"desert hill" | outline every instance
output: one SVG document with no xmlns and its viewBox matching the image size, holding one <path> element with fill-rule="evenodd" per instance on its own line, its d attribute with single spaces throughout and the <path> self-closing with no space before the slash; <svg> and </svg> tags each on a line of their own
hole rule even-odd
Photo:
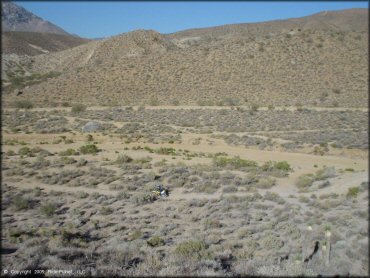
<svg viewBox="0 0 370 278">
<path fill-rule="evenodd" d="M 174 33 L 169 35 L 170 37 L 180 39 L 186 37 L 213 38 L 241 36 L 273 36 L 275 33 L 288 32 L 292 29 L 298 29 L 305 30 L 309 29 L 316 30 L 353 31 L 366 31 L 368 26 L 364 24 L 368 19 L 368 13 L 367 9 L 347 9 L 349 10 L 337 11 L 327 11 L 299 18 L 293 18 L 286 20 L 275 20 L 266 22 L 254 23 L 231 24 L 227 25 L 205 28 L 190 29 Z"/>
<path fill-rule="evenodd" d="M 64 50 L 87 42 L 90 40 L 81 38 L 75 36 L 58 34 L 47 33 L 27 32 L 2 32 L 2 54 L 10 54 L 27 55 L 31 56 Z"/>
<path fill-rule="evenodd" d="M 184 31 L 173 34 L 163 35 L 153 31 L 140 30 L 98 41 L 94 41 L 63 51 L 35 56 L 31 61 L 19 63 L 25 73 L 52 76 L 33 83 L 21 82 L 23 86 L 28 84 L 20 98 L 30 98 L 36 103 L 47 106 L 49 102 L 81 102 L 91 105 L 156 104 L 219 105 L 225 104 L 242 105 L 296 105 L 362 107 L 367 105 L 368 85 L 368 58 L 367 9 L 353 9 L 344 11 L 319 13 L 308 17 L 260 23 L 230 25 L 211 28 Z M 18 87 L 12 86 L 4 95 L 6 101 L 14 100 Z"/>
</svg>

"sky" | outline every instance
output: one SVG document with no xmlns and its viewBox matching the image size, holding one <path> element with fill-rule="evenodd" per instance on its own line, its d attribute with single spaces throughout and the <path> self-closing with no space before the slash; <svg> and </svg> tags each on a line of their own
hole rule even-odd
<svg viewBox="0 0 370 278">
<path fill-rule="evenodd" d="M 17 4 L 25 8 L 36 15 L 55 24 L 70 33 L 86 38 L 101 38 L 120 34 L 138 29 L 152 29 L 164 34 L 192 28 L 198 28 L 216 26 L 225 24 L 259 22 L 305 16 L 323 11 L 347 9 L 352 8 L 368 8 L 368 1 L 356 2 L 297 2 L 293 1 L 287 2 L 193 2 L 154 2 L 113 2 L 103 1 L 99 2 L 79 1 L 66 2 L 62 1 L 48 1 L 44 2 L 38 1 L 13 1 Z"/>
</svg>

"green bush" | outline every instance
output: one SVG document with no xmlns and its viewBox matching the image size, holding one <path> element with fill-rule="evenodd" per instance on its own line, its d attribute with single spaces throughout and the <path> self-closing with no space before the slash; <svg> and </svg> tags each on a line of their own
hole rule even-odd
<svg viewBox="0 0 370 278">
<path fill-rule="evenodd" d="M 267 161 L 269 162 L 265 162 L 261 167 L 262 170 L 264 171 L 268 171 L 279 170 L 287 172 L 291 171 L 292 169 L 288 162 L 284 161 L 275 162 L 271 161 Z"/>
<path fill-rule="evenodd" d="M 96 145 L 94 144 L 89 144 L 87 145 L 81 146 L 79 149 L 79 151 L 83 154 L 95 154 L 100 151 Z"/>
<path fill-rule="evenodd" d="M 86 106 L 82 104 L 76 104 L 72 106 L 71 111 L 73 113 L 78 113 L 86 111 Z"/>
<path fill-rule="evenodd" d="M 56 206 L 54 205 L 55 204 L 50 203 L 43 205 L 41 208 L 41 213 L 47 216 L 48 217 L 50 217 L 54 215 L 56 210 Z"/>
<path fill-rule="evenodd" d="M 64 151 L 60 151 L 59 154 L 61 156 L 68 156 L 77 155 L 78 153 L 73 149 L 70 148 Z"/>
<path fill-rule="evenodd" d="M 31 204 L 30 200 L 28 199 L 26 199 L 20 196 L 16 196 L 13 200 L 13 204 L 15 207 L 16 211 L 23 210 L 30 208 Z"/>
<path fill-rule="evenodd" d="M 200 259 L 206 255 L 206 245 L 204 241 L 196 240 L 189 240 L 191 241 L 186 241 L 181 243 L 176 246 L 175 251 L 174 251 L 176 255 L 180 256 L 186 259 Z"/>
<path fill-rule="evenodd" d="M 228 158 L 223 156 L 213 157 L 213 164 L 218 167 L 227 167 L 233 169 L 238 169 L 248 167 L 258 167 L 257 162 L 249 160 L 242 159 L 238 156 L 232 158 Z"/>
<path fill-rule="evenodd" d="M 163 239 L 157 236 L 155 236 L 153 237 L 148 240 L 147 239 L 147 244 L 152 247 L 155 247 L 164 245 L 165 243 Z"/>
<path fill-rule="evenodd" d="M 306 189 L 312 185 L 312 184 L 315 180 L 315 176 L 312 174 L 305 174 L 298 177 L 298 178 L 296 182 L 296 186 L 300 189 Z"/>
<path fill-rule="evenodd" d="M 33 107 L 33 103 L 31 101 L 27 100 L 19 100 L 21 101 L 16 101 L 14 104 L 16 108 L 23 109 L 32 109 Z"/>
<path fill-rule="evenodd" d="M 31 155 L 32 153 L 31 149 L 27 147 L 23 147 L 19 149 L 18 154 L 21 155 Z"/>
<path fill-rule="evenodd" d="M 284 161 L 279 161 L 281 162 L 275 162 L 274 167 L 275 168 L 279 170 L 287 171 L 291 171 L 292 170 L 291 167 L 288 162 Z"/>
<path fill-rule="evenodd" d="M 360 188 L 358 187 L 351 187 L 348 189 L 347 196 L 347 197 L 352 198 L 357 198 L 359 191 L 360 193 Z"/>
<path fill-rule="evenodd" d="M 160 148 L 155 150 L 155 153 L 159 154 L 168 155 L 177 155 L 176 150 L 174 148 L 170 148 L 162 147 Z"/>
</svg>

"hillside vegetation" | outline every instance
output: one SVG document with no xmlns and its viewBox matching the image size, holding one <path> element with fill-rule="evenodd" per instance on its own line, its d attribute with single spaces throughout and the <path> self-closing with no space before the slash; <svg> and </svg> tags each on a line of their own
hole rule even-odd
<svg viewBox="0 0 370 278">
<path fill-rule="evenodd" d="M 140 30 L 99 41 L 95 41 L 63 51 L 36 56 L 27 66 L 26 72 L 46 74 L 52 72 L 61 72 L 58 76 L 27 87 L 19 98 L 31 98 L 39 105 L 47 106 L 51 98 L 55 103 L 72 102 L 82 102 L 89 105 L 154 105 L 163 104 L 170 105 L 174 103 L 182 105 L 222 105 L 226 104 L 239 105 L 290 106 L 363 107 L 367 104 L 368 84 L 368 56 L 367 9 L 362 9 L 352 10 L 315 15 L 301 19 L 294 19 L 267 23 L 234 25 L 180 32 L 176 34 L 163 35 L 153 31 Z M 6 102 L 12 100 L 17 91 L 13 86 L 4 97 Z"/>
</svg>

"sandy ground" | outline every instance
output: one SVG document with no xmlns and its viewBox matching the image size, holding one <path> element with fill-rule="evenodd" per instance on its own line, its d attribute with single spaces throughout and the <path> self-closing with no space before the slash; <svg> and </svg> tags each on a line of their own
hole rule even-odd
<svg viewBox="0 0 370 278">
<path fill-rule="evenodd" d="M 191 134 L 183 134 L 183 143 L 179 144 L 153 144 L 147 143 L 141 144 L 137 143 L 125 144 L 116 136 L 105 136 L 101 134 L 94 134 L 94 140 L 98 142 L 98 147 L 104 150 L 97 155 L 93 156 L 87 156 L 89 160 L 98 162 L 106 159 L 115 160 L 117 156 L 117 152 L 121 153 L 125 153 L 134 158 L 144 157 L 149 155 L 153 158 L 153 162 L 159 161 L 165 159 L 171 163 L 182 162 L 191 165 L 202 163 L 210 163 L 210 159 L 199 157 L 192 158 L 192 160 L 185 160 L 180 156 L 173 160 L 167 155 L 151 154 L 144 150 L 130 150 L 134 146 L 148 146 L 152 148 L 157 148 L 161 146 L 188 150 L 192 152 L 216 153 L 221 152 L 226 152 L 230 157 L 235 156 L 239 156 L 244 159 L 254 160 L 261 164 L 267 161 L 286 161 L 292 166 L 293 170 L 289 177 L 277 179 L 277 185 L 270 190 L 285 196 L 292 194 L 297 194 L 297 189 L 294 184 L 296 180 L 301 174 L 312 173 L 325 166 L 334 166 L 337 170 L 351 168 L 355 171 L 353 172 L 347 172 L 331 180 L 332 186 L 322 189 L 319 194 L 326 194 L 330 192 L 343 193 L 351 186 L 359 185 L 362 182 L 368 180 L 368 152 L 362 152 L 362 158 L 357 155 L 349 156 L 321 156 L 310 154 L 262 150 L 246 148 L 243 146 L 229 146 L 222 140 L 207 137 L 207 135 Z M 38 144 L 43 141 L 51 142 L 64 134 L 3 134 L 3 140 L 12 139 L 16 139 L 24 141 L 32 145 L 36 145 L 49 151 L 55 153 L 68 148 L 72 148 L 77 149 L 85 140 L 86 134 L 77 134 L 65 133 L 64 135 L 74 140 L 73 144 Z M 97 189 L 87 188 L 74 188 L 56 185 L 52 186 L 35 183 L 16 182 L 12 184 L 20 188 L 33 188 L 37 186 L 47 191 L 53 190 L 68 191 L 72 192 L 83 191 L 90 193 L 97 192 L 110 195 L 117 193 L 101 185 Z M 211 194 L 187 193 L 183 194 L 183 189 L 177 188 L 171 194 L 171 199 L 214 198 L 221 196 L 221 191 Z M 16 151 L 22 146 L 12 146 L 4 145 L 3 152 L 10 150 Z M 192 145 L 194 139 L 200 137 L 202 138 L 200 145 Z M 212 145 L 208 144 L 206 138 L 213 141 Z M 124 147 L 129 147 L 129 150 L 124 150 Z"/>
</svg>

